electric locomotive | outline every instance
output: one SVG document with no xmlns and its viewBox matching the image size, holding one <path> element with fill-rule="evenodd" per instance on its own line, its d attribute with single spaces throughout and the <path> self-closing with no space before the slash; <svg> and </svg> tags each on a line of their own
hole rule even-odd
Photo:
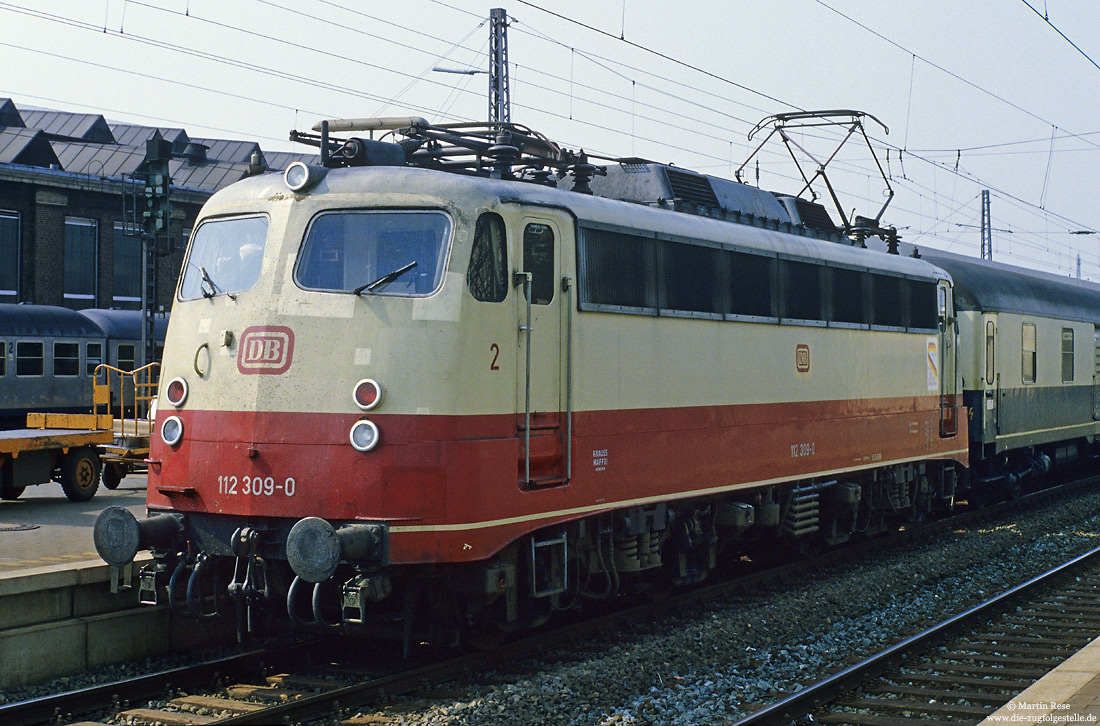
<svg viewBox="0 0 1100 726">
<path fill-rule="evenodd" d="M 95 546 L 109 564 L 123 567 L 145 548 L 155 557 L 139 574 L 143 601 L 168 601 L 197 616 L 213 615 L 214 593 L 227 593 L 249 628 L 261 608 L 316 627 L 396 628 L 408 642 L 428 628 L 437 641 L 494 638 L 590 600 L 699 581 L 725 556 L 756 543 L 835 544 L 951 508 L 970 453 L 960 391 L 952 277 L 924 259 L 863 249 L 829 221 L 823 206 L 639 158 L 598 165 L 517 124 L 433 124 L 415 118 L 330 123 L 297 138 L 319 146 L 323 163 L 250 178 L 218 192 L 204 206 L 189 246 L 165 343 L 155 436 L 150 451 L 147 519 L 111 507 L 96 521 Z M 395 142 L 366 137 L 378 130 L 395 130 Z M 894 239 L 876 223 L 870 233 Z"/>
</svg>

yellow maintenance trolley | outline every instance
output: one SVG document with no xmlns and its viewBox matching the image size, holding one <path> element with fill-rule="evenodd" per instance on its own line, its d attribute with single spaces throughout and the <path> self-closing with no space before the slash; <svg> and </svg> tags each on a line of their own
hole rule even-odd
<svg viewBox="0 0 1100 726">
<path fill-rule="evenodd" d="M 126 474 L 144 467 L 153 423 L 150 407 L 156 388 L 154 377 L 158 364 L 153 363 L 133 371 L 125 371 L 106 365 L 97 366 L 93 395 L 93 413 L 86 414 L 28 413 L 26 428 L 0 431 L 0 499 L 16 500 L 28 486 L 55 481 L 60 483 L 67 497 L 74 501 L 90 500 L 98 489 L 102 470 L 104 485 L 114 489 Z"/>
</svg>

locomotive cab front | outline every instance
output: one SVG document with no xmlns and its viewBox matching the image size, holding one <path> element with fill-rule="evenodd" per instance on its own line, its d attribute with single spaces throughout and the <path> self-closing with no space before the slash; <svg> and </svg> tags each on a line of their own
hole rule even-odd
<svg viewBox="0 0 1100 726">
<path fill-rule="evenodd" d="M 387 567 L 485 558 L 496 545 L 454 532 L 439 538 L 448 520 L 491 505 L 494 487 L 516 490 L 517 463 L 502 477 L 498 461 L 518 461 L 516 365 L 523 353 L 513 300 L 524 295 L 513 291 L 503 214 L 512 215 L 492 192 L 439 172 L 401 168 L 328 170 L 311 186 L 269 175 L 241 182 L 213 196 L 200 217 L 187 252 L 165 347 L 157 426 L 150 454 L 148 519 L 138 521 L 117 511 L 97 524 L 96 545 L 110 564 L 129 563 L 138 549 L 152 549 L 157 561 L 143 573 L 143 597 L 183 603 L 193 615 L 210 608 L 187 593 L 224 588 L 248 609 L 262 600 L 286 600 L 292 619 L 312 623 L 365 620 L 367 604 L 394 591 Z M 533 244 L 555 269 L 544 238 L 562 224 L 544 214 Z M 535 274 L 534 302 L 545 308 L 554 294 L 552 277 Z M 345 588 L 322 612 L 314 607 L 313 591 L 336 582 Z M 550 401 L 536 390 L 535 403 L 558 414 L 558 386 Z M 557 329 L 543 339 L 557 360 Z M 557 380 L 560 367 L 536 360 L 535 369 L 548 366 Z M 178 526 L 153 526 L 168 515 Z"/>
</svg>

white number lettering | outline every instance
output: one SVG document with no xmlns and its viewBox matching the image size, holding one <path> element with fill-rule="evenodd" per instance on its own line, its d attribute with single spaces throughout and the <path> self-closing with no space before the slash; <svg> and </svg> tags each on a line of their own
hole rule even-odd
<svg viewBox="0 0 1100 726">
<path fill-rule="evenodd" d="M 276 484 L 274 477 L 249 476 L 240 476 L 241 489 L 240 493 L 244 495 L 263 496 L 271 496 L 277 493 L 281 493 L 288 497 L 294 495 L 296 490 L 296 480 L 292 477 L 287 477 L 282 484 Z M 238 477 L 234 475 L 221 475 L 217 478 L 218 494 L 237 494 Z"/>
</svg>

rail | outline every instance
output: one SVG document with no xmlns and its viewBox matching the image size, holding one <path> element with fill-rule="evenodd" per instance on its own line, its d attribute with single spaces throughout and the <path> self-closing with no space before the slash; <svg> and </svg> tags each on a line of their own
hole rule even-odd
<svg viewBox="0 0 1100 726">
<path fill-rule="evenodd" d="M 107 364 L 99 364 L 94 371 L 93 398 L 93 413 L 112 415 L 118 423 L 115 434 L 124 437 L 149 437 L 154 426 L 150 415 L 151 403 L 156 398 L 159 379 L 159 362 L 153 362 L 129 372 Z M 117 380 L 117 388 L 113 385 Z"/>
</svg>

